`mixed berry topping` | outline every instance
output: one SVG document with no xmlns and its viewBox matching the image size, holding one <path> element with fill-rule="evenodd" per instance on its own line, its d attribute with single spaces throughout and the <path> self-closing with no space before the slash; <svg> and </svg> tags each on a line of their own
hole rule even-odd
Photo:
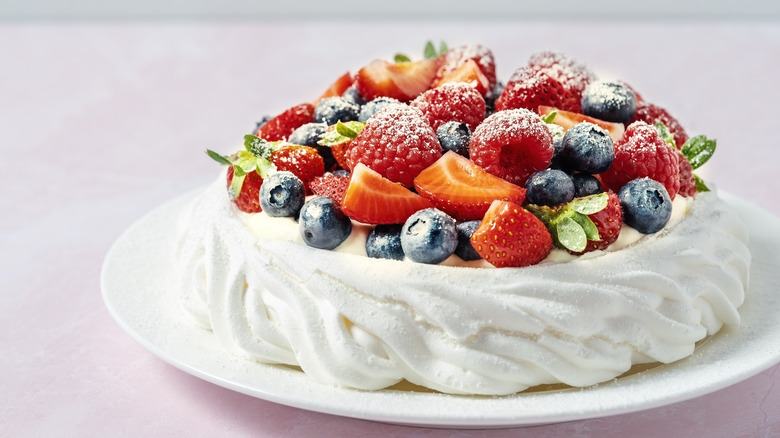
<svg viewBox="0 0 780 438">
<path fill-rule="evenodd" d="M 709 188 L 694 172 L 714 154 L 716 142 L 702 135 L 690 137 L 677 119 L 622 80 L 605 81 L 574 59 L 551 51 L 536 52 L 503 83 L 497 78 L 494 54 L 483 45 L 436 46 L 428 42 L 420 59 L 398 54 L 392 59 L 377 59 L 340 76 L 313 100 L 261 119 L 253 133 L 244 137 L 244 149 L 227 156 L 208 150 L 210 157 L 227 167 L 227 195 L 241 212 L 288 218 L 297 222 L 302 241 L 313 248 L 336 249 L 350 236 L 354 223 L 371 228 L 364 246 L 368 257 L 436 264 L 453 257 L 466 261 L 482 260 L 496 267 L 523 267 L 543 262 L 555 247 L 575 255 L 610 249 L 625 225 L 647 235 L 657 232 L 668 225 L 675 197 L 692 198 Z"/>
</svg>

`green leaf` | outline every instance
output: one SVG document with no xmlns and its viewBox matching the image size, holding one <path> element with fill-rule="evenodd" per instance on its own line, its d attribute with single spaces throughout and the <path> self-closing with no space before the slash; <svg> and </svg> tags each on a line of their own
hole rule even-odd
<svg viewBox="0 0 780 438">
<path fill-rule="evenodd" d="M 271 154 L 273 151 L 273 144 L 261 138 L 254 135 L 249 134 L 244 136 L 244 147 L 249 153 L 255 157 L 263 159 L 270 159 Z"/>
<path fill-rule="evenodd" d="M 575 214 L 570 217 L 580 225 L 584 232 L 588 240 L 596 241 L 601 239 L 599 234 L 598 229 L 594 222 L 587 215 L 581 214 Z"/>
<path fill-rule="evenodd" d="M 657 122 L 654 126 L 658 131 L 661 137 L 665 142 L 671 146 L 676 148 L 677 146 L 675 141 L 674 136 L 665 124 L 661 122 Z"/>
<path fill-rule="evenodd" d="M 705 183 L 699 176 L 694 174 L 695 186 L 697 192 L 707 192 L 711 190 L 709 188 Z"/>
<path fill-rule="evenodd" d="M 607 193 L 601 193 L 574 199 L 570 204 L 571 209 L 581 214 L 586 215 L 594 214 L 607 208 L 608 202 L 608 197 Z"/>
<path fill-rule="evenodd" d="M 407 55 L 399 53 L 394 56 L 394 62 L 397 63 L 407 62 L 411 62 L 411 60 Z"/>
<path fill-rule="evenodd" d="M 231 201 L 236 199 L 239 195 L 245 179 L 247 174 L 243 173 L 239 174 L 238 172 L 239 168 L 235 168 L 233 177 L 229 186 L 228 191 Z"/>
<path fill-rule="evenodd" d="M 563 247 L 575 252 L 581 252 L 586 248 L 587 242 L 587 237 L 585 232 L 580 224 L 570 217 L 564 217 L 557 223 L 555 228 L 558 240 Z"/>
<path fill-rule="evenodd" d="M 681 149 L 681 151 L 690 163 L 693 169 L 699 168 L 709 160 L 715 152 L 717 143 L 715 139 L 710 139 L 703 135 L 699 135 L 688 139 Z"/>
<path fill-rule="evenodd" d="M 443 41 L 441 41 L 439 47 L 439 53 L 440 55 L 445 53 L 448 51 L 448 47 L 446 43 Z"/>
<path fill-rule="evenodd" d="M 543 116 L 542 119 L 545 123 L 549 124 L 553 123 L 553 122 L 556 117 L 558 113 L 557 109 L 553 109 L 549 114 Z"/>
<path fill-rule="evenodd" d="M 424 57 L 427 59 L 433 59 L 437 57 L 438 53 L 432 41 L 427 41 L 424 50 Z"/>
<path fill-rule="evenodd" d="M 356 138 L 365 125 L 365 123 L 356 121 L 343 122 L 339 121 L 336 125 L 335 129 L 327 132 L 321 135 L 318 144 L 322 146 L 326 146 L 330 147 L 338 145 Z"/>
<path fill-rule="evenodd" d="M 217 162 L 223 165 L 232 165 L 232 162 L 226 157 L 212 150 L 208 149 L 206 151 L 207 155 Z"/>
<path fill-rule="evenodd" d="M 261 178 L 266 179 L 272 173 L 276 172 L 277 169 L 275 165 L 269 160 L 262 159 L 257 161 L 257 165 L 256 170 L 260 174 Z"/>
</svg>

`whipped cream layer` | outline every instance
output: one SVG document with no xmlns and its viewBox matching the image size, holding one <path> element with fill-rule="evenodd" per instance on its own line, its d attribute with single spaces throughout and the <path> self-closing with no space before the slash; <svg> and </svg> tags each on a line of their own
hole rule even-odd
<svg viewBox="0 0 780 438">
<path fill-rule="evenodd" d="M 203 327 L 211 329 L 223 347 L 251 360 L 298 366 L 316 382 L 370 390 L 385 388 L 403 380 L 446 393 L 498 395 L 515 393 L 540 384 L 562 383 L 573 386 L 586 386 L 612 379 L 640 363 L 675 361 L 692 354 L 696 342 L 728 325 L 740 324 L 737 309 L 744 300 L 751 258 L 746 244 L 749 234 L 738 216 L 712 192 L 699 194 L 686 217 L 658 233 L 644 237 L 622 249 L 572 261 L 519 268 L 490 269 L 419 264 L 410 262 L 372 259 L 353 254 L 315 249 L 289 240 L 261 238 L 252 233 L 238 215 L 225 194 L 224 179 L 220 178 L 192 202 L 180 219 L 178 255 L 178 288 L 183 306 Z"/>
</svg>

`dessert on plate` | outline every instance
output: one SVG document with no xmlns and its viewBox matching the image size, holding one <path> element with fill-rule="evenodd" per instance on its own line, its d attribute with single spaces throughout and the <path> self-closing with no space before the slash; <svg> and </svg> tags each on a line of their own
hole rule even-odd
<svg viewBox="0 0 780 438">
<path fill-rule="evenodd" d="M 178 222 L 177 288 L 183 308 L 229 351 L 248 360 L 296 367 L 316 382 L 373 391 L 406 382 L 444 393 L 475 395 L 511 394 L 544 384 L 588 386 L 616 378 L 638 364 L 674 362 L 692 354 L 697 343 L 728 325 L 738 325 L 751 263 L 746 226 L 710 185 L 693 172 L 713 154 L 716 142 L 702 135 L 690 136 L 672 115 L 624 81 L 601 78 L 584 65 L 558 52 L 536 52 L 504 82 L 497 80 L 494 54 L 483 45 L 435 46 L 428 44 L 422 59 L 375 60 L 338 78 L 320 97 L 263 119 L 235 153 L 207 152 L 225 167 L 215 182 L 194 198 Z"/>
</svg>

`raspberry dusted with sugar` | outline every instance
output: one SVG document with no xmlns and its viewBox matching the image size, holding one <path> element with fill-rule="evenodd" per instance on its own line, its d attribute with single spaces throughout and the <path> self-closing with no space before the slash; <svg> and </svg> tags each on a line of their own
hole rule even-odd
<svg viewBox="0 0 780 438">
<path fill-rule="evenodd" d="M 304 103 L 293 107 L 274 117 L 257 129 L 254 135 L 268 141 L 286 140 L 289 135 L 299 127 L 307 123 L 313 122 L 314 108 L 312 104 L 308 103 Z"/>
<path fill-rule="evenodd" d="M 529 68 L 521 68 L 516 71 L 507 83 L 502 93 L 496 101 L 494 108 L 498 111 L 520 108 L 524 108 L 535 111 L 541 106 L 548 106 L 569 111 L 580 112 L 580 105 L 578 99 L 572 94 L 556 79 L 544 71 L 536 71 Z"/>
<path fill-rule="evenodd" d="M 407 105 L 394 105 L 381 110 L 367 121 L 365 126 L 352 143 L 346 159 L 351 170 L 359 163 L 364 164 L 389 180 L 400 183 L 406 187 L 412 187 L 414 179 L 420 172 L 438 159 L 442 154 L 441 146 L 434 131 L 425 119 L 421 111 Z"/>
<path fill-rule="evenodd" d="M 486 110 L 485 100 L 477 90 L 465 83 L 449 83 L 433 89 L 428 90 L 412 101 L 410 105 L 421 110 L 434 131 L 443 124 L 450 121 L 454 121 L 466 124 L 472 131 L 481 123 L 485 116 Z"/>
<path fill-rule="evenodd" d="M 546 125 L 537 114 L 526 109 L 513 109 L 495 113 L 486 119 L 477 127 L 472 135 L 469 147 L 472 161 L 490 173 L 519 186 L 524 186 L 526 180 L 532 173 L 546 168 L 550 165 L 553 154 L 553 139 Z"/>
<path fill-rule="evenodd" d="M 642 121 L 652 125 L 662 122 L 673 135 L 677 148 L 681 148 L 688 139 L 688 135 L 682 125 L 666 110 L 654 104 L 643 101 L 637 103 L 637 107 L 632 122 L 638 121 Z"/>
<path fill-rule="evenodd" d="M 529 58 L 528 67 L 535 71 L 542 71 L 559 82 L 564 88 L 577 102 L 577 108 L 569 109 L 579 113 L 579 102 L 583 92 L 588 85 L 597 79 L 597 76 L 586 66 L 560 53 L 547 51 L 543 51 L 534 54 Z"/>
<path fill-rule="evenodd" d="M 678 192 L 680 187 L 680 173 L 678 156 L 669 144 L 664 141 L 655 127 L 641 121 L 635 122 L 628 126 L 623 138 L 614 144 L 615 156 L 612 167 L 600 175 L 603 183 L 612 191 L 617 192 L 628 182 L 637 178 L 648 177 L 663 184 L 672 200 Z"/>
</svg>

